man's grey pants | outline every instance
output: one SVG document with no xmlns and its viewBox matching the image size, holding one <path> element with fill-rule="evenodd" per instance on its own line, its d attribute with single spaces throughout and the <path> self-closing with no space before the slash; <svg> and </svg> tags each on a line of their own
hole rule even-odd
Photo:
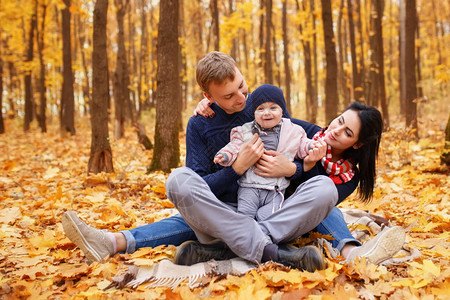
<svg viewBox="0 0 450 300">
<path fill-rule="evenodd" d="M 215 239 L 219 239 L 225 242 L 234 253 L 240 257 L 250 261 L 261 261 L 264 247 L 271 243 L 277 244 L 291 241 L 317 227 L 321 221 L 325 219 L 337 202 L 338 194 L 335 186 L 331 179 L 325 176 L 316 176 L 303 183 L 296 189 L 295 193 L 285 200 L 283 207 L 272 214 L 267 218 L 261 221 L 257 221 L 249 217 L 236 212 L 236 208 L 221 201 L 214 195 L 205 181 L 199 175 L 189 168 L 181 167 L 173 171 L 166 182 L 166 192 L 169 198 L 174 204 L 185 220 L 195 233 L 200 243 L 206 243 Z"/>
</svg>

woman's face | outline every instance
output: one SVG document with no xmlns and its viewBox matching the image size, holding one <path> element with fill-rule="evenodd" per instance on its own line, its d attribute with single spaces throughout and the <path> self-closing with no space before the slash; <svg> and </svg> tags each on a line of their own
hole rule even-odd
<svg viewBox="0 0 450 300">
<path fill-rule="evenodd" d="M 331 122 L 328 128 L 324 139 L 326 143 L 336 150 L 345 150 L 353 146 L 356 149 L 363 145 L 358 142 L 361 126 L 361 122 L 357 112 L 352 110 L 347 110 Z"/>
</svg>

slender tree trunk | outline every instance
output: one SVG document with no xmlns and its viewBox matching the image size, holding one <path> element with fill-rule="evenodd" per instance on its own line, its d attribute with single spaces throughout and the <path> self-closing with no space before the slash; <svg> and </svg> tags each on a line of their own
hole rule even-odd
<svg viewBox="0 0 450 300">
<path fill-rule="evenodd" d="M 219 51 L 220 51 L 220 40 L 219 21 L 219 17 L 218 0 L 211 0 L 210 3 L 212 19 L 212 25 L 214 44 L 214 50 Z"/>
<path fill-rule="evenodd" d="M 265 49 L 265 43 L 266 43 L 264 31 L 265 25 L 265 15 L 263 12 L 260 16 L 259 39 L 259 50 L 260 58 L 259 69 L 263 71 L 262 72 L 265 76 L 265 70 L 266 60 L 265 51 L 262 49 Z M 264 11 L 266 4 L 265 5 L 266 0 L 260 0 L 260 11 Z M 262 78 L 264 79 L 258 79 L 261 77 L 256 75 L 257 81 L 266 79 L 266 77 Z"/>
<path fill-rule="evenodd" d="M 312 84 L 313 80 L 312 74 L 311 53 L 311 48 L 309 40 L 305 37 L 303 35 L 303 28 L 302 24 L 299 24 L 299 28 L 300 36 L 303 36 L 302 44 L 303 48 L 304 56 L 304 71 L 306 83 L 305 99 L 307 111 L 307 118 L 310 119 L 313 114 L 313 109 L 314 105 L 313 100 L 313 88 Z M 301 10 L 300 6 L 299 1 L 297 0 L 296 3 L 297 12 L 306 11 L 305 2 L 303 2 L 303 6 Z"/>
<path fill-rule="evenodd" d="M 377 75 L 379 87 L 379 103 L 381 107 L 383 115 L 383 120 L 387 129 L 390 125 L 388 105 L 386 97 L 385 75 L 384 66 L 384 50 L 382 26 L 382 21 L 384 10 L 384 0 L 371 0 L 374 1 L 376 14 L 377 16 L 374 21 L 375 33 L 376 39 L 378 46 L 378 50 L 376 55 L 376 59 L 378 67 Z"/>
<path fill-rule="evenodd" d="M 158 30 L 158 37 L 157 58 L 158 62 L 157 75 L 156 107 L 155 146 L 153 157 L 149 170 L 161 170 L 167 172 L 172 168 L 179 166 L 180 158 L 179 139 L 178 135 L 181 116 L 181 103 L 180 99 L 181 93 L 180 87 L 181 83 L 178 71 L 179 59 L 178 40 L 179 0 L 165 0 L 160 3 L 160 14 Z"/>
<path fill-rule="evenodd" d="M 321 0 L 322 6 L 322 15 L 324 36 L 326 57 L 326 75 L 325 98 L 325 115 L 326 123 L 329 124 L 335 117 L 337 113 L 337 109 L 339 101 L 338 97 L 337 86 L 337 63 L 335 43 L 333 28 L 332 11 L 331 4 L 331 0 Z"/>
<path fill-rule="evenodd" d="M 15 67 L 13 62 L 9 61 L 8 64 L 8 69 L 10 86 L 10 90 L 12 91 L 16 90 L 17 84 Z M 10 111 L 8 112 L 8 116 L 10 119 L 14 119 L 16 115 L 16 111 L 13 93 L 9 93 L 11 94 L 8 94 L 8 102 L 10 107 Z"/>
<path fill-rule="evenodd" d="M 30 128 L 30 124 L 33 120 L 33 108 L 34 104 L 32 86 L 32 74 L 31 70 L 27 71 L 24 77 L 25 91 L 25 106 L 24 127 L 24 131 L 28 131 Z M 34 11 L 31 20 L 31 24 L 28 36 L 28 46 L 26 56 L 26 62 L 31 64 L 33 60 L 34 37 L 34 33 L 36 29 L 37 23 L 37 17 Z M 37 5 L 36 1 L 34 5 Z"/>
<path fill-rule="evenodd" d="M 361 13 L 361 0 L 356 0 L 356 11 L 358 16 L 357 21 L 357 26 L 359 35 L 360 55 L 359 59 L 358 68 L 360 86 L 362 90 L 360 95 L 362 102 L 363 100 L 364 102 L 366 93 L 367 93 L 365 87 L 365 57 L 364 40 L 362 23 L 361 18 L 362 18 Z"/>
<path fill-rule="evenodd" d="M 351 50 L 352 66 L 353 90 L 353 96 L 355 100 L 359 101 L 363 101 L 363 90 L 361 82 L 360 70 L 358 66 L 358 60 L 356 52 L 356 46 L 355 29 L 353 15 L 353 11 L 352 0 L 347 0 L 347 6 L 349 23 L 350 43 Z"/>
<path fill-rule="evenodd" d="M 418 98 L 423 98 L 424 94 L 423 95 L 422 81 L 421 83 L 422 78 L 421 73 L 421 47 L 420 42 L 416 47 L 416 66 L 418 89 Z M 416 23 L 417 21 L 416 38 L 419 42 L 420 40 L 420 23 L 418 15 L 416 15 L 417 17 Z"/>
<path fill-rule="evenodd" d="M 46 9 L 47 7 L 45 3 L 42 6 L 42 17 L 40 29 L 37 26 L 36 32 L 36 36 L 39 56 L 40 66 L 39 91 L 40 95 L 40 107 L 39 112 L 37 115 L 38 121 L 42 132 L 47 132 L 46 123 L 46 109 L 47 101 L 46 97 L 45 70 L 45 63 L 43 58 L 44 44 L 45 39 L 44 38 L 45 29 Z M 37 5 L 36 6 L 36 15 L 38 15 L 37 9 Z"/>
<path fill-rule="evenodd" d="M 287 0 L 284 0 L 282 4 L 282 19 L 283 41 L 283 48 L 285 79 L 285 98 L 287 106 L 287 110 L 291 113 L 292 112 L 291 107 L 291 90 L 290 86 L 291 82 L 291 76 L 289 58 L 289 48 L 288 39 L 287 16 Z"/>
<path fill-rule="evenodd" d="M 92 61 L 95 62 L 92 67 L 93 75 L 92 74 L 93 82 L 92 101 L 90 104 L 90 113 L 92 131 L 90 156 L 88 164 L 88 173 L 94 173 L 105 172 L 109 173 L 114 172 L 111 147 L 109 143 L 108 122 L 108 113 L 107 108 L 109 100 L 109 89 L 107 51 L 107 37 L 106 30 L 107 20 L 108 0 L 97 0 L 95 4 L 94 11 L 93 46 Z"/>
<path fill-rule="evenodd" d="M 63 83 L 61 97 L 61 104 L 60 123 L 61 135 L 64 136 L 67 132 L 73 135 L 75 134 L 74 115 L 75 111 L 73 81 L 74 83 L 72 68 L 71 32 L 70 23 L 71 15 L 70 10 L 71 0 L 64 0 L 65 7 L 62 11 L 62 24 L 63 46 Z"/>
<path fill-rule="evenodd" d="M 437 18 L 436 5 L 435 0 L 431 0 L 431 1 L 433 12 L 435 35 L 437 46 L 436 44 L 438 55 L 438 65 L 441 65 L 443 61 L 442 56 L 440 41 L 441 38 L 439 34 L 438 17 Z"/>
<path fill-rule="evenodd" d="M 313 59 L 314 77 L 312 95 L 312 113 L 310 117 L 309 117 L 312 123 L 316 123 L 317 118 L 318 102 L 318 77 L 317 44 L 316 22 L 315 15 L 315 0 L 310 0 L 310 5 L 311 15 L 313 26 L 313 49 L 312 53 Z"/>
<path fill-rule="evenodd" d="M 116 68 L 114 75 L 114 103 L 115 110 L 114 133 L 115 139 L 119 139 L 124 136 L 126 116 L 126 112 L 128 111 L 130 118 L 131 116 L 129 109 L 129 92 L 128 88 L 129 82 L 128 66 L 126 56 L 124 26 L 124 18 L 126 11 L 126 7 L 128 3 L 128 0 L 115 0 L 116 10 L 116 16 L 118 24 L 118 46 Z"/>
<path fill-rule="evenodd" d="M 449 112 L 449 117 L 447 123 L 445 131 L 445 145 L 440 157 L 441 161 L 441 164 L 446 164 L 446 166 L 450 166 L 450 114 Z"/>
<path fill-rule="evenodd" d="M 147 98 L 147 93 L 145 92 L 146 88 L 146 77 L 148 61 L 148 34 L 147 17 L 146 0 L 140 0 L 141 8 L 141 25 L 142 31 L 141 36 L 140 47 L 139 51 L 140 53 L 138 75 L 138 84 L 137 88 L 139 109 L 138 110 L 138 119 L 140 119 L 143 107 L 146 102 Z"/>
<path fill-rule="evenodd" d="M 271 31 L 272 33 L 271 27 L 272 29 L 272 0 L 266 0 L 266 18 L 265 29 L 266 33 L 265 40 L 265 65 L 264 69 L 265 77 L 265 82 L 268 83 L 273 83 L 274 81 L 273 77 L 272 58 L 271 44 L 272 36 Z"/>
<path fill-rule="evenodd" d="M 85 113 L 88 113 L 89 104 L 92 100 L 90 88 L 90 80 L 87 60 L 86 57 L 86 51 L 84 46 L 86 41 L 84 23 L 81 22 L 80 14 L 77 14 L 77 18 L 78 28 L 77 34 L 80 46 L 81 60 L 83 71 L 84 78 L 84 82 L 82 90 L 83 91 L 84 107 Z"/>
<path fill-rule="evenodd" d="M 407 99 L 406 92 L 406 69 L 405 71 L 406 64 L 405 60 L 406 56 L 405 57 L 406 49 L 406 40 L 405 31 L 406 33 L 405 24 L 406 15 L 405 6 L 405 2 L 409 0 L 400 0 L 399 3 L 400 9 L 399 44 L 399 75 L 400 97 L 400 113 L 404 116 L 406 116 L 406 97 Z"/>
<path fill-rule="evenodd" d="M 405 47 L 408 51 L 405 51 L 405 68 L 406 90 L 406 126 L 411 126 L 414 132 L 415 137 L 418 138 L 417 109 L 417 103 L 416 105 L 417 95 L 416 70 L 415 43 L 415 35 L 417 28 L 416 0 L 406 0 L 405 7 L 406 16 L 405 21 Z"/>
<path fill-rule="evenodd" d="M 338 71 L 338 79 L 339 87 L 341 94 L 343 98 L 343 103 L 344 107 L 348 107 L 351 101 L 350 96 L 349 90 L 347 86 L 347 82 L 346 73 L 344 69 L 344 58 L 347 54 L 345 50 L 344 43 L 346 43 L 345 36 L 342 32 L 343 24 L 343 18 L 345 1 L 341 1 L 341 2 L 337 24 L 337 35 L 339 52 L 338 53 L 338 62 L 339 66 Z"/>
<path fill-rule="evenodd" d="M 3 106 L 3 64 L 4 66 L 3 59 L 3 55 L 2 50 L 3 42 L 2 31 L 0 28 L 0 134 L 2 134 L 5 132 L 5 128 L 4 124 L 2 108 Z"/>
</svg>

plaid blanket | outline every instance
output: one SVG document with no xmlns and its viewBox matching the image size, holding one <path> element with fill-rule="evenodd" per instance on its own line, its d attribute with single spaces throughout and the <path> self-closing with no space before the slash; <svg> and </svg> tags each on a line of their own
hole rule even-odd
<svg viewBox="0 0 450 300">
<path fill-rule="evenodd" d="M 187 285 L 192 288 L 205 285 L 212 277 L 230 274 L 235 275 L 240 275 L 244 274 L 250 270 L 259 267 L 256 263 L 249 262 L 240 258 L 234 258 L 230 260 L 218 261 L 212 260 L 204 263 L 200 263 L 190 266 L 183 266 L 174 264 L 171 260 L 165 259 L 156 264 L 149 267 L 131 265 L 126 272 L 113 278 L 112 282 L 109 287 L 123 288 L 128 287 L 136 288 L 138 285 L 149 282 L 150 284 L 146 287 L 157 287 L 161 286 L 173 288 L 177 287 L 182 282 L 187 281 Z M 381 216 L 372 214 L 358 209 L 341 209 L 345 220 L 348 225 L 357 228 L 351 232 L 356 239 L 363 241 L 372 235 L 376 235 L 385 227 L 391 227 L 389 220 Z M 381 263 L 385 265 L 400 264 L 414 259 L 420 255 L 419 251 L 415 249 L 405 249 L 401 250 L 407 252 L 400 258 L 392 258 Z M 333 248 L 327 240 L 321 238 L 317 241 L 319 245 L 330 257 L 335 258 L 339 255 L 339 251 Z"/>
</svg>

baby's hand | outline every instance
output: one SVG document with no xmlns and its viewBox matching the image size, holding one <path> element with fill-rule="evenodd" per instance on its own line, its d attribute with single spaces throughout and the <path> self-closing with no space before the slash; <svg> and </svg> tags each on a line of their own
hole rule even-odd
<svg viewBox="0 0 450 300">
<path fill-rule="evenodd" d="M 221 154 L 217 154 L 214 158 L 214 162 L 215 164 L 219 164 L 223 163 L 224 159 L 223 155 Z"/>
</svg>

